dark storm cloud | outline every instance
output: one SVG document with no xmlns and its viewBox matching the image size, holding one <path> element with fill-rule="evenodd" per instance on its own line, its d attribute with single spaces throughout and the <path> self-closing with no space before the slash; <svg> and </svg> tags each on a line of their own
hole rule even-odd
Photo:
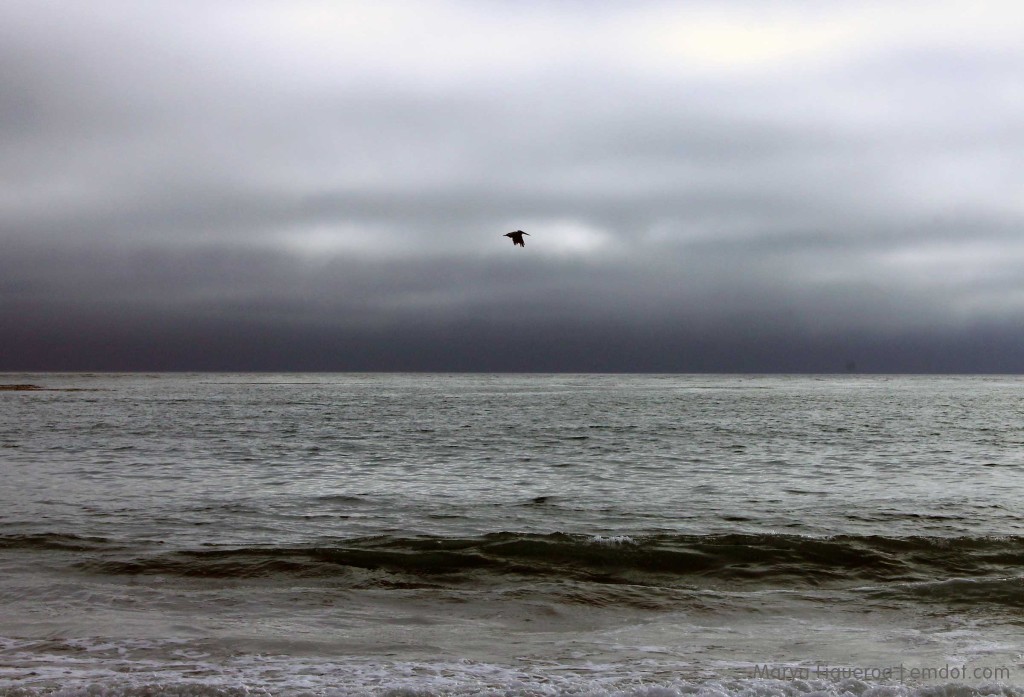
<svg viewBox="0 0 1024 697">
<path fill-rule="evenodd" d="M 711 4 L 685 9 L 659 3 L 518 8 L 489 3 L 307 3 L 12 3 L 0 8 L 0 329 L 0 368 L 406 369 L 483 370 L 831 370 L 851 360 L 877 370 L 1020 370 L 1024 292 L 1020 149 L 1024 142 L 1019 9 L 1006 4 L 981 14 L 956 1 L 888 10 L 872 3 L 822 5 L 809 14 L 796 5 Z M 532 233 L 517 250 L 500 233 L 521 227 Z"/>
</svg>

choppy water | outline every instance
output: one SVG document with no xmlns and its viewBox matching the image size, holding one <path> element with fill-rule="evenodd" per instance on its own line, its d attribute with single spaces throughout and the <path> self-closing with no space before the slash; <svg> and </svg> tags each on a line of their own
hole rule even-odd
<svg viewBox="0 0 1024 697">
<path fill-rule="evenodd" d="M 445 694 L 841 695 L 1024 694 L 1024 377 L 909 377 L 318 375 L 0 375 L 0 383 L 32 383 L 53 389 L 0 394 L 0 694 L 298 694 Z"/>
</svg>

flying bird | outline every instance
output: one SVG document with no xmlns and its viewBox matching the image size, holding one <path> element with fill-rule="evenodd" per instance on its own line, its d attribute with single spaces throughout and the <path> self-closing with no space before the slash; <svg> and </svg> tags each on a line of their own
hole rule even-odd
<svg viewBox="0 0 1024 697">
<path fill-rule="evenodd" d="M 506 233 L 502 236 L 510 237 L 512 239 L 514 246 L 517 245 L 525 248 L 525 242 L 522 235 L 530 235 L 520 230 L 511 232 Z"/>
</svg>

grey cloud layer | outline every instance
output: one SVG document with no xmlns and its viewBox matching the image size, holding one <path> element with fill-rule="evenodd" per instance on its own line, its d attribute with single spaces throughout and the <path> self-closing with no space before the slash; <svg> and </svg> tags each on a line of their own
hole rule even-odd
<svg viewBox="0 0 1024 697">
<path fill-rule="evenodd" d="M 608 5 L 596 20 L 582 7 L 512 12 L 505 5 L 438 3 L 434 13 L 412 3 L 360 5 L 340 16 L 333 4 L 146 3 L 53 4 L 14 2 L 0 8 L 0 243 L 0 326 L 11 340 L 0 354 L 0 368 L 121 367 L 167 367 L 241 368 L 824 370 L 856 357 L 877 369 L 1024 370 L 1018 331 L 1024 316 L 1023 190 L 1024 101 L 1019 83 L 1024 54 L 995 27 L 975 41 L 949 32 L 963 4 L 936 5 L 951 18 L 894 39 L 883 30 L 875 41 L 847 5 L 819 10 L 821 26 L 850 38 L 852 48 L 822 49 L 719 66 L 729 53 L 711 43 L 706 55 L 648 50 L 665 42 L 651 27 L 681 21 L 669 4 L 639 4 L 638 17 Z M 744 24 L 748 44 L 780 23 L 743 5 L 708 4 L 692 21 L 714 28 Z M 521 29 L 522 61 L 506 54 L 509 37 L 468 35 L 499 28 L 504 20 Z M 500 234 L 520 226 L 531 232 L 526 249 L 514 249 Z M 1022 20 L 1012 5 L 995 5 L 1010 26 Z M 339 49 L 331 49 L 330 21 L 337 22 Z M 88 327 L 119 339 L 117 351 Z"/>
</svg>

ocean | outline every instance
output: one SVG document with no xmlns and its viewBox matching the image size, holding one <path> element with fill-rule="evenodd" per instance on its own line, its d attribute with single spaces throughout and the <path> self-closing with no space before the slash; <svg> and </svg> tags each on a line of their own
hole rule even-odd
<svg viewBox="0 0 1024 697">
<path fill-rule="evenodd" d="M 0 384 L 34 384 L 44 389 L 0 392 L 0 695 L 389 695 L 794 697 L 799 695 L 959 697 L 1024 693 L 1024 376 L 876 376 L 297 374 L 50 374 L 0 374 Z"/>
</svg>

